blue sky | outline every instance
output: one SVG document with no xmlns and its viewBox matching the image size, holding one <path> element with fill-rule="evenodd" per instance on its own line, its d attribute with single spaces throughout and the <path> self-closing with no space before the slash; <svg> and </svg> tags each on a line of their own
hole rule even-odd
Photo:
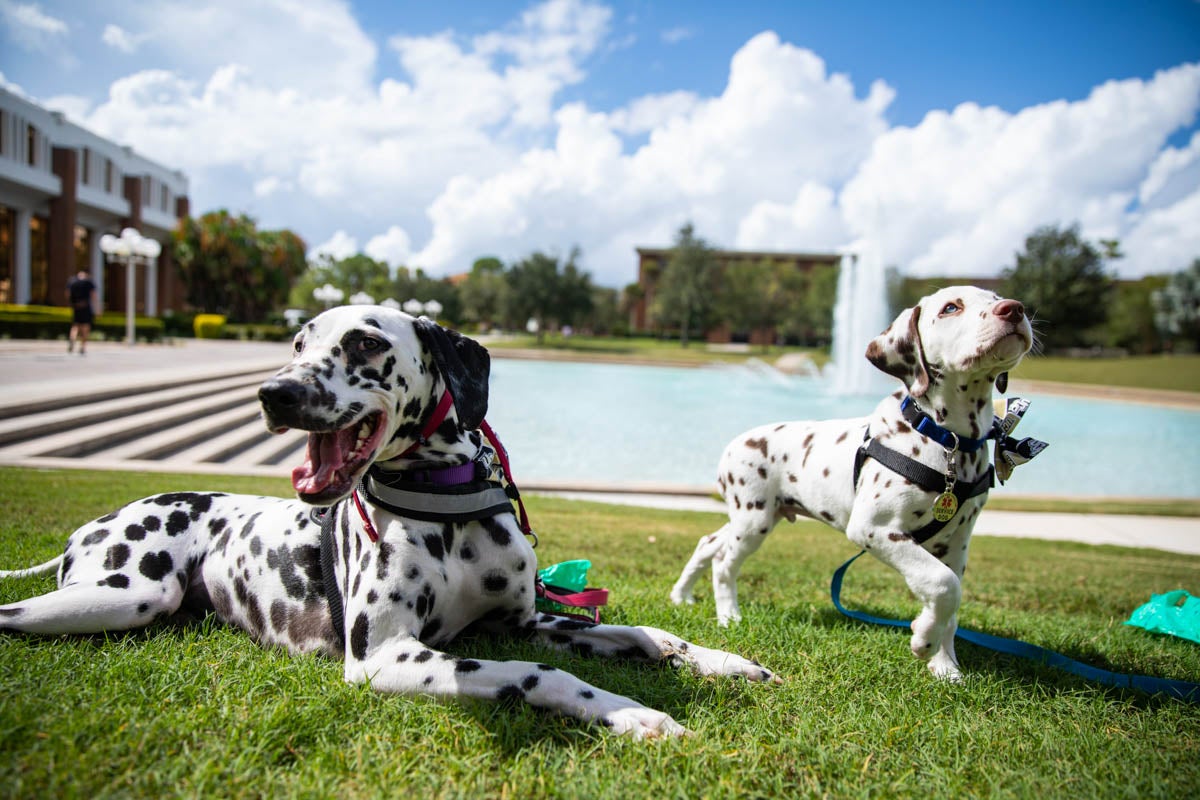
<svg viewBox="0 0 1200 800">
<path fill-rule="evenodd" d="M 536 249 L 562 252 L 581 244 L 585 264 L 602 283 L 619 286 L 634 279 L 633 246 L 666 244 L 683 220 L 695 220 L 700 233 L 721 246 L 805 250 L 876 246 L 886 260 L 918 274 L 995 275 L 1036 225 L 1080 222 L 1086 236 L 1121 238 L 1128 256 L 1115 267 L 1130 276 L 1183 268 L 1200 250 L 1200 141 L 1200 3 L 1194 1 L 973 3 L 761 2 L 340 2 L 336 0 L 117 1 L 0 0 L 0 81 L 18 91 L 189 175 L 194 211 L 223 207 L 250 212 L 266 227 L 293 227 L 313 247 L 341 254 L 358 250 L 444 275 L 463 270 L 480 254 L 518 258 Z"/>
</svg>

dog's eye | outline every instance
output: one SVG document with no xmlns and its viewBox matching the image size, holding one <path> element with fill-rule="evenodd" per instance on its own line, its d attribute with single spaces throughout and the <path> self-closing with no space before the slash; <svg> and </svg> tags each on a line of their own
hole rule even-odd
<svg viewBox="0 0 1200 800">
<path fill-rule="evenodd" d="M 299 354 L 303 348 L 303 344 L 302 340 L 297 339 L 294 343 L 294 353 Z"/>
<path fill-rule="evenodd" d="M 940 316 L 948 316 L 959 312 L 961 308 L 958 304 L 951 302 L 946 304 L 940 312 Z"/>
<path fill-rule="evenodd" d="M 368 336 L 361 339 L 359 346 L 362 351 L 369 352 L 379 351 L 383 346 L 383 342 L 379 339 L 375 337 Z"/>
</svg>

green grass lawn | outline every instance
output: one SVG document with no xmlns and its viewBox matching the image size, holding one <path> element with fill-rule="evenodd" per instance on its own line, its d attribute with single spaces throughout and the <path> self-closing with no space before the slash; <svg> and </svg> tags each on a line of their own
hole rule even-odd
<svg viewBox="0 0 1200 800">
<path fill-rule="evenodd" d="M 660 626 L 701 644 L 733 650 L 761 661 L 787 679 L 780 687 L 701 678 L 669 669 L 574 657 L 503 639 L 457 642 L 454 653 L 545 661 L 672 714 L 696 734 L 683 740 L 633 743 L 588 726 L 518 706 L 382 695 L 342 682 L 339 662 L 259 649 L 240 633 L 209 620 L 193 625 L 162 624 L 139 633 L 49 639 L 0 634 L 0 794 L 7 797 L 560 797 L 564 798 L 905 797 L 1196 797 L 1200 788 L 1200 707 L 1101 686 L 962 643 L 958 652 L 968 678 L 962 685 L 937 684 L 909 654 L 904 632 L 848 622 L 832 609 L 827 594 L 830 572 L 855 550 L 841 535 L 815 523 L 781 526 L 742 572 L 744 623 L 729 630 L 716 628 L 710 592 L 703 590 L 696 607 L 670 607 L 665 595 L 698 537 L 719 526 L 719 516 L 531 498 L 541 563 L 584 557 L 593 561 L 592 582 L 613 590 L 605 621 Z M 1200 558 L 1154 551 L 981 537 L 975 540 L 961 616 L 963 626 L 1037 643 L 1105 669 L 1200 681 L 1200 646 L 1120 624 L 1152 594 L 1182 587 L 1200 594 Z M 287 495 L 284 480 L 0 469 L 5 522 L 0 535 L 0 569 L 50 559 L 77 525 L 147 493 L 192 488 Z M 866 558 L 847 577 L 844 602 L 875 614 L 910 617 L 915 606 L 896 574 Z M 49 578 L 0 582 L 0 602 L 11 602 L 52 588 Z"/>
<path fill-rule="evenodd" d="M 1174 355 L 1132 356 L 1122 358 L 1073 358 L 1042 356 L 1026 358 L 1011 375 L 1015 379 L 1039 380 L 1060 382 L 1195 392 L 1200 392 L 1200 355 Z"/>
</svg>

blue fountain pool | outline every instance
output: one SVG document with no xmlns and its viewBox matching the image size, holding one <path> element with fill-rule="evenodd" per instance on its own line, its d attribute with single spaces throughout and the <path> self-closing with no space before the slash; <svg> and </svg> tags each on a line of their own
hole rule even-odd
<svg viewBox="0 0 1200 800">
<path fill-rule="evenodd" d="M 527 361 L 498 358 L 493 362 L 489 419 L 509 450 L 518 483 L 537 481 L 623 483 L 653 482 L 713 486 L 717 461 L 727 441 L 750 427 L 775 421 L 864 415 L 873 409 L 879 397 L 840 397 L 829 394 L 820 379 L 796 377 L 739 366 L 708 367 L 699 369 Z M 1026 394 L 1033 404 L 1016 433 L 1049 441 L 1050 447 L 1030 464 L 1019 469 L 1003 490 L 1015 493 L 1078 496 L 1200 497 L 1200 411 Z"/>
</svg>

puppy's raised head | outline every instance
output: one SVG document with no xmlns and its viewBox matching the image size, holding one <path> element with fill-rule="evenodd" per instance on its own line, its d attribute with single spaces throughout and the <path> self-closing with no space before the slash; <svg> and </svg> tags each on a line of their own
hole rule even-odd
<svg viewBox="0 0 1200 800">
<path fill-rule="evenodd" d="M 455 407 L 436 433 L 448 441 L 479 425 L 487 409 L 490 360 L 486 349 L 471 339 L 433 323 L 386 307 L 355 305 L 329 309 L 306 324 L 294 338 L 294 359 L 260 387 L 259 397 L 267 427 L 276 434 L 292 428 L 309 432 L 305 461 L 292 472 L 293 487 L 302 501 L 325 506 L 347 496 L 373 462 L 393 460 L 412 448 L 445 389 L 450 389 Z"/>
<path fill-rule="evenodd" d="M 951 286 L 922 298 L 914 307 L 904 310 L 886 330 L 870 342 L 866 351 L 866 358 L 880 370 L 903 381 L 914 397 L 923 396 L 933 384 L 943 380 L 970 378 L 983 374 L 991 379 L 1014 368 L 1033 345 L 1032 329 L 1022 303 L 973 286 Z"/>
</svg>

